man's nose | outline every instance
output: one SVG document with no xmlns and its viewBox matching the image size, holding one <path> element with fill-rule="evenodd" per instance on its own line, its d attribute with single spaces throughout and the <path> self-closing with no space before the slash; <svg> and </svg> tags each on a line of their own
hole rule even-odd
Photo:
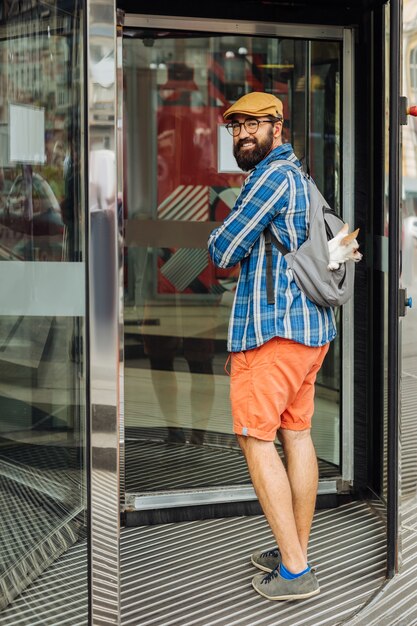
<svg viewBox="0 0 417 626">
<path fill-rule="evenodd" d="M 242 124 L 240 128 L 239 139 L 249 137 L 247 136 L 251 136 L 250 135 L 243 124 Z"/>
</svg>

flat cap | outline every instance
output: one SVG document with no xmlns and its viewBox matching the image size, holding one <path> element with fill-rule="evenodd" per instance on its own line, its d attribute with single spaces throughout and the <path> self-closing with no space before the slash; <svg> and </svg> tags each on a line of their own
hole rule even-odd
<svg viewBox="0 0 417 626">
<path fill-rule="evenodd" d="M 283 117 L 283 103 L 274 95 L 262 92 L 251 92 L 238 99 L 231 107 L 227 109 L 223 115 L 225 120 L 236 114 L 242 114 L 252 116 L 261 116 L 271 115 L 275 117 Z"/>
</svg>

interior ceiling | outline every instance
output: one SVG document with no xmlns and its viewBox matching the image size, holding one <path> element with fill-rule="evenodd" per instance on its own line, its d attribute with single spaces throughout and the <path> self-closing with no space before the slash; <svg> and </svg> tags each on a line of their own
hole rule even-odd
<svg viewBox="0 0 417 626">
<path fill-rule="evenodd" d="M 155 0 L 151 3 L 147 0 L 117 0 L 117 6 L 127 13 L 162 15 L 176 15 L 176 16 L 259 21 L 345 25 L 357 23 L 363 19 L 364 15 L 387 3 L 385 0 L 314 0 L 250 0 L 210 0 L 210 2 L 197 2 L 193 0 L 184 0 L 174 5 L 170 0 Z"/>
</svg>

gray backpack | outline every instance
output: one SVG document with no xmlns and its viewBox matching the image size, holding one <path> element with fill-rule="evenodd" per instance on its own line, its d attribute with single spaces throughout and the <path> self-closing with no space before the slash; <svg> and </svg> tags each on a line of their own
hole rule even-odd
<svg viewBox="0 0 417 626">
<path fill-rule="evenodd" d="M 310 177 L 306 174 L 291 161 L 280 160 L 279 165 L 289 165 L 303 176 L 307 181 L 310 205 L 308 236 L 305 242 L 295 251 L 290 251 L 280 242 L 269 228 L 264 231 L 266 251 L 266 280 L 268 304 L 273 304 L 275 300 L 274 295 L 272 265 L 272 244 L 274 244 L 285 258 L 287 265 L 292 271 L 295 282 L 308 299 L 321 306 L 328 307 L 337 307 L 347 302 L 353 294 L 354 286 L 355 264 L 352 260 L 341 264 L 338 270 L 331 270 L 327 268 L 329 261 L 328 240 L 332 239 L 340 230 L 345 223 L 329 206 Z M 275 167 L 279 164 L 274 162 Z"/>
</svg>

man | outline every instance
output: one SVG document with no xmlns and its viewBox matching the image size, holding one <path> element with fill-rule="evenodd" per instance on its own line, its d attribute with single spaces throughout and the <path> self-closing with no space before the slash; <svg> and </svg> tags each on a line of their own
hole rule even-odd
<svg viewBox="0 0 417 626">
<path fill-rule="evenodd" d="M 233 152 L 240 169 L 250 172 L 233 209 L 222 225 L 210 234 L 209 252 L 214 264 L 225 269 L 241 262 L 240 274 L 229 326 L 228 349 L 231 354 L 231 400 L 234 431 L 245 457 L 256 494 L 279 547 L 266 551 L 257 550 L 252 556 L 252 564 L 269 574 L 257 574 L 251 583 L 257 592 L 272 600 L 301 599 L 316 595 L 320 591 L 317 579 L 307 560 L 307 549 L 315 505 L 318 481 L 317 459 L 311 437 L 311 420 L 314 409 L 314 386 L 316 377 L 336 330 L 333 310 L 313 304 L 297 287 L 282 255 L 273 247 L 274 304 L 268 304 L 266 289 L 266 265 L 264 229 L 270 228 L 287 249 L 297 249 L 307 237 L 309 201 L 305 179 L 295 168 L 279 161 L 288 160 L 300 167 L 290 144 L 282 144 L 283 103 L 271 94 L 252 92 L 242 97 L 224 113 L 228 129 L 233 136 Z M 278 455 L 274 442 L 276 434 L 282 444 L 286 460 L 287 471 Z"/>
</svg>

